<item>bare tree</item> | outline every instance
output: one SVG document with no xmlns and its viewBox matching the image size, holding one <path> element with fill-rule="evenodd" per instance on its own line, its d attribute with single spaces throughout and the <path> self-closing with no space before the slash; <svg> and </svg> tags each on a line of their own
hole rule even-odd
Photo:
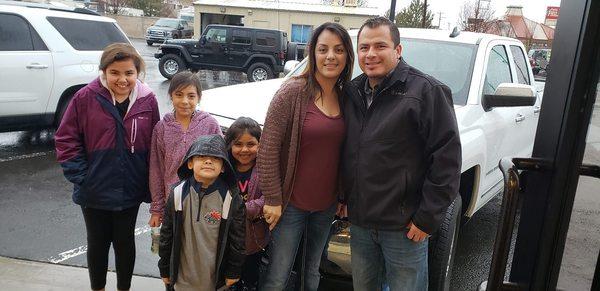
<svg viewBox="0 0 600 291">
<path fill-rule="evenodd" d="M 497 19 L 494 15 L 494 10 L 490 6 L 490 0 L 468 0 L 463 4 L 459 13 L 459 24 L 464 31 L 482 32 L 486 32 L 493 26 Z"/>
<path fill-rule="evenodd" d="M 100 5 L 103 7 L 105 12 L 111 14 L 119 14 L 123 8 L 128 6 L 130 1 L 128 0 L 99 0 L 98 3 L 100 7 Z"/>
</svg>

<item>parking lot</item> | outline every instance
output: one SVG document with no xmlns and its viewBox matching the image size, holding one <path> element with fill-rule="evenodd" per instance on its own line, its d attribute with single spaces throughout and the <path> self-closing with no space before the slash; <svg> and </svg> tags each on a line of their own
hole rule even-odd
<svg viewBox="0 0 600 291">
<path fill-rule="evenodd" d="M 86 266 L 86 243 L 84 223 L 80 208 L 71 201 L 72 186 L 64 178 L 54 153 L 53 133 L 50 129 L 45 131 L 0 133 L 0 220 L 4 222 L 0 226 L 0 255 L 10 257 L 69 265 Z M 501 200 L 498 196 L 482 209 L 461 229 L 453 273 L 451 290 L 475 290 L 476 286 L 487 278 Z M 574 212 L 578 215 L 573 217 L 567 245 L 567 261 L 572 267 L 564 271 L 570 275 L 561 279 L 575 286 L 568 290 L 580 290 L 589 283 L 583 276 L 590 262 L 595 263 L 599 238 L 600 215 L 597 194 L 598 182 L 589 179 L 581 181 Z M 150 235 L 147 223 L 149 218 L 148 204 L 143 204 L 138 215 L 136 230 L 137 258 L 135 273 L 141 275 L 158 276 L 157 262 L 158 256 L 150 251 Z M 147 72 L 144 79 L 154 91 L 157 97 L 161 114 L 168 112 L 171 106 L 167 93 L 169 82 L 158 73 L 158 61 L 152 57 L 158 46 L 147 46 L 144 40 L 132 40 L 146 62 Z M 200 71 L 203 89 L 213 88 L 246 82 L 246 75 L 236 72 Z M 598 165 L 600 161 L 600 119 L 595 118 L 590 129 L 586 158 Z M 110 268 L 115 266 L 111 255 Z M 596 228 L 585 228 L 590 224 Z"/>
</svg>

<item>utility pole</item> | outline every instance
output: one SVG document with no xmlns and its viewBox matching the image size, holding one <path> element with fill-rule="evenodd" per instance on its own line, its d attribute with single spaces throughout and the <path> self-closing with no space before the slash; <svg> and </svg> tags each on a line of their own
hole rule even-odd
<svg viewBox="0 0 600 291">
<path fill-rule="evenodd" d="M 438 29 L 442 29 L 441 24 L 442 16 L 444 13 L 440 11 L 439 14 Z"/>
<path fill-rule="evenodd" d="M 392 21 L 392 23 L 395 23 L 395 12 L 396 0 L 391 0 L 390 12 L 389 17 L 390 21 Z"/>
<path fill-rule="evenodd" d="M 423 9 L 424 7 L 423 11 L 422 20 L 422 28 L 424 28 L 426 27 L 427 13 L 427 0 L 424 0 Z"/>
</svg>

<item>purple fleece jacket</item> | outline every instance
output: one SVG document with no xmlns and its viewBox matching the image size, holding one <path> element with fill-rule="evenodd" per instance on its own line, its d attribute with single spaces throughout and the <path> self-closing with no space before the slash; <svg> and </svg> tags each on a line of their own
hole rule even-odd
<svg viewBox="0 0 600 291">
<path fill-rule="evenodd" d="M 187 130 L 184 130 L 180 123 L 176 121 L 174 113 L 169 113 L 164 116 L 162 120 L 157 123 L 153 131 L 150 158 L 150 168 L 149 172 L 150 180 L 150 190 L 152 198 L 150 213 L 163 215 L 164 207 L 171 186 L 179 181 L 177 174 L 177 170 L 181 166 L 184 156 L 191 145 L 200 135 L 217 134 L 223 135 L 216 119 L 206 112 L 201 111 L 197 111 L 192 118 L 191 122 Z"/>
</svg>

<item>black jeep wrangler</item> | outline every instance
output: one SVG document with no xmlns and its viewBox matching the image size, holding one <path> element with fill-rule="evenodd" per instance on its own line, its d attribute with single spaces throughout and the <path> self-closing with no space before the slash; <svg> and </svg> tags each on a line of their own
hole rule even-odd
<svg viewBox="0 0 600 291">
<path fill-rule="evenodd" d="M 178 72 L 188 69 L 194 71 L 202 69 L 236 71 L 246 72 L 249 82 L 259 81 L 273 78 L 283 71 L 285 61 L 288 57 L 295 58 L 298 53 L 296 43 L 288 43 L 287 33 L 276 30 L 252 28 L 226 25 L 208 25 L 199 40 L 189 39 L 168 40 L 160 46 L 159 51 L 155 54 L 155 58 L 159 59 L 159 71 L 165 78 L 170 79 Z"/>
</svg>

